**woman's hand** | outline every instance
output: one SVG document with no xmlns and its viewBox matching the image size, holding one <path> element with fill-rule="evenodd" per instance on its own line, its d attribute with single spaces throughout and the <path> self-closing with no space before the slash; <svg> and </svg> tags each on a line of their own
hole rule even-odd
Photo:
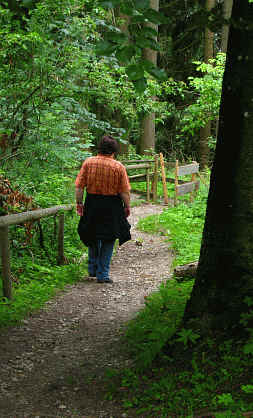
<svg viewBox="0 0 253 418">
<path fill-rule="evenodd" d="M 83 216 L 83 211 L 84 207 L 82 203 L 77 203 L 76 206 L 76 211 L 77 215 L 82 216 Z"/>
<path fill-rule="evenodd" d="M 125 207 L 124 210 L 126 218 L 130 215 L 130 207 Z"/>
</svg>

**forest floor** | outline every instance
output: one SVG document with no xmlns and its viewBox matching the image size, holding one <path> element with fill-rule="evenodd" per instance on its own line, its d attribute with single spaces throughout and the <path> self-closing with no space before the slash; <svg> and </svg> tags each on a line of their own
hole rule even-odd
<svg viewBox="0 0 253 418">
<path fill-rule="evenodd" d="M 142 204 L 133 208 L 129 220 L 132 226 L 132 240 L 117 249 L 113 257 L 111 268 L 111 276 L 114 284 L 97 284 L 95 279 L 84 278 L 75 285 L 69 286 L 46 304 L 44 308 L 24 320 L 21 325 L 2 330 L 0 337 L 0 357 L 1 361 L 0 388 L 0 418 L 54 418 L 58 417 L 107 418 L 133 417 L 137 415 L 126 412 L 121 405 L 114 401 L 105 400 L 106 387 L 104 379 L 107 369 L 117 369 L 130 366 L 131 361 L 120 341 L 124 326 L 144 306 L 145 296 L 158 289 L 159 285 L 170 276 L 172 253 L 169 249 L 169 244 L 161 235 L 149 235 L 136 230 L 136 224 L 140 218 L 163 211 L 164 205 Z"/>
</svg>

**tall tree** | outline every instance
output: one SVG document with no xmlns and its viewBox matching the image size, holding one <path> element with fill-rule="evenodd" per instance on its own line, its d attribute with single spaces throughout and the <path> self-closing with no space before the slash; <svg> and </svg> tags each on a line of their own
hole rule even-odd
<svg viewBox="0 0 253 418">
<path fill-rule="evenodd" d="M 128 27 L 130 22 L 130 18 L 129 16 L 122 13 L 120 13 L 119 16 L 121 20 L 120 29 L 126 36 L 130 36 L 129 35 Z M 128 150 L 128 142 L 121 142 L 120 145 L 120 154 L 127 154 Z"/>
<path fill-rule="evenodd" d="M 224 0 L 223 3 L 223 16 L 224 18 L 227 22 L 223 24 L 221 36 L 221 51 L 225 53 L 227 52 L 227 48 L 229 29 L 229 25 L 228 20 L 230 19 L 232 10 L 233 2 L 233 0 Z"/>
<path fill-rule="evenodd" d="M 201 168 L 203 168 L 207 166 L 209 162 L 209 154 L 208 139 L 211 135 L 211 123 L 209 120 L 204 127 L 200 129 L 199 155 L 199 159 Z M 205 30 L 204 45 L 204 60 L 207 64 L 211 58 L 212 59 L 214 55 L 214 33 L 210 31 L 210 30 L 207 26 Z M 206 7 L 207 11 L 211 11 L 211 10 L 215 5 L 215 0 L 206 0 Z"/>
<path fill-rule="evenodd" d="M 141 132 L 139 150 L 141 154 L 150 149 L 154 150 L 155 146 L 155 113 L 151 113 L 146 115 L 145 115 L 142 121 L 141 126 Z M 156 66 L 157 64 L 157 51 L 153 50 L 149 48 L 143 48 L 143 58 L 151 62 Z M 157 11 L 159 10 L 159 0 L 150 0 L 150 8 Z M 158 26 L 152 23 L 148 23 L 147 25 L 156 30 L 158 30 Z"/>
<path fill-rule="evenodd" d="M 253 79 L 252 75 L 253 67 L 253 4 L 245 0 L 234 0 L 228 46 L 227 59 L 224 77 L 217 146 L 211 176 L 210 188 L 200 256 L 196 279 L 192 294 L 185 311 L 185 321 L 196 319 L 205 328 L 226 329 L 228 334 L 241 328 L 240 320 L 241 314 L 248 311 L 248 306 L 245 297 L 253 297 L 253 202 L 253 143 L 252 139 L 253 127 Z"/>
</svg>

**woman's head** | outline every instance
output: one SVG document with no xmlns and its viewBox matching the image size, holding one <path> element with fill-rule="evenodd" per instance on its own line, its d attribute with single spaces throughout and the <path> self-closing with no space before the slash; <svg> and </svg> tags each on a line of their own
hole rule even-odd
<svg viewBox="0 0 253 418">
<path fill-rule="evenodd" d="M 113 137 L 109 136 L 103 136 L 99 143 L 98 148 L 99 153 L 105 155 L 110 155 L 114 153 L 116 154 L 118 151 L 119 147 L 118 143 Z"/>
</svg>

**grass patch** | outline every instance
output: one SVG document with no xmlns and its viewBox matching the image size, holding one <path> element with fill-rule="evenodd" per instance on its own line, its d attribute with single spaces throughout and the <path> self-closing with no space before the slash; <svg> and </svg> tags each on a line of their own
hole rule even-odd
<svg viewBox="0 0 253 418">
<path fill-rule="evenodd" d="M 165 209 L 160 215 L 152 215 L 139 221 L 138 228 L 143 231 L 150 233 L 159 233 L 166 236 L 172 243 L 176 255 L 175 264 L 179 265 L 188 263 L 198 259 L 204 222 L 206 199 L 206 193 L 204 188 L 197 194 L 193 203 L 191 204 L 182 203 L 175 207 Z"/>
<path fill-rule="evenodd" d="M 73 264 L 62 266 L 53 266 L 47 267 L 29 263 L 29 265 L 19 279 L 19 283 L 13 283 L 13 299 L 9 301 L 3 298 L 0 301 L 0 327 L 4 327 L 12 325 L 20 321 L 30 314 L 43 306 L 51 297 L 55 295 L 58 290 L 62 290 L 68 284 L 72 284 L 80 280 L 87 271 L 86 265 L 82 266 L 77 264 Z"/>
</svg>

